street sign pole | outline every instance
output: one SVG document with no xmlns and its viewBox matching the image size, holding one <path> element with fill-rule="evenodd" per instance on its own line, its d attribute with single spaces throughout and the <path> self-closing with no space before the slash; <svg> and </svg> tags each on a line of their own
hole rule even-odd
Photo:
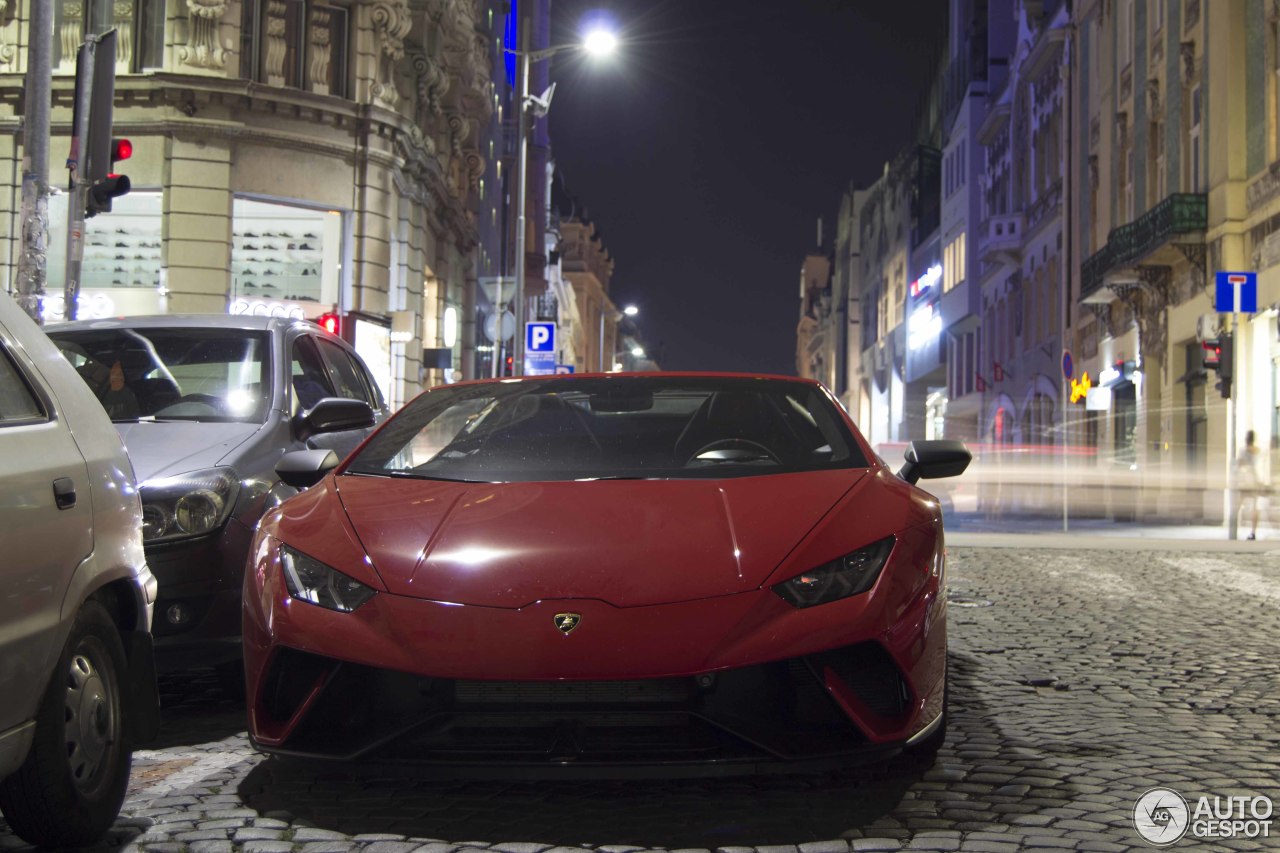
<svg viewBox="0 0 1280 853">
<path fill-rule="evenodd" d="M 94 177 L 90 173 L 91 160 L 97 158 L 99 167 L 109 157 L 114 85 L 114 65 L 116 53 L 116 30 L 111 30 L 103 34 L 86 36 L 77 56 L 77 64 L 72 136 L 67 165 L 69 172 L 69 197 L 64 306 L 64 317 L 68 320 L 76 320 L 83 262 L 84 232 L 87 194 Z M 97 124 L 97 134 L 91 134 L 90 128 Z"/>
<path fill-rule="evenodd" d="M 25 82 L 25 113 L 22 126 L 23 162 L 21 217 L 22 248 L 19 256 L 16 293 L 20 307 L 38 323 L 43 323 L 42 308 L 47 283 L 49 144 L 52 63 L 53 11 L 49 3 L 33 3 L 30 8 L 28 64 Z"/>
<path fill-rule="evenodd" d="M 92 94 L 97 40 L 90 35 L 80 48 L 77 57 L 74 113 L 72 135 L 67 165 L 69 172 L 69 191 L 64 298 L 64 318 L 73 321 L 77 318 L 77 307 L 82 269 L 84 240 L 83 235 L 87 189 L 84 177 L 87 160 L 87 140 Z"/>
<path fill-rule="evenodd" d="M 1239 393 L 1234 393 L 1227 399 L 1228 413 L 1228 461 L 1227 504 L 1229 513 L 1228 528 L 1228 538 L 1233 541 L 1238 539 L 1239 508 L 1237 504 L 1239 499 L 1235 481 L 1237 416 L 1236 399 Z M 1236 355 L 1238 341 L 1235 337 L 1238 326 L 1237 314 L 1234 310 L 1229 316 L 1230 333 L 1233 344 L 1231 348 L 1231 382 L 1238 382 L 1237 370 L 1240 362 Z"/>
</svg>

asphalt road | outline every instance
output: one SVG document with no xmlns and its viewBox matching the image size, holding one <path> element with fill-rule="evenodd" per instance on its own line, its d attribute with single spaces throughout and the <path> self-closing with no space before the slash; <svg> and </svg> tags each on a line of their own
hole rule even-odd
<svg viewBox="0 0 1280 853">
<path fill-rule="evenodd" d="M 851 850 L 1148 850 L 1131 822 L 1135 800 L 1152 786 L 1170 786 L 1194 805 L 1200 795 L 1280 796 L 1280 555 L 1259 550 L 1243 553 L 1142 550 L 1140 546 L 1102 550 L 1049 550 L 1002 540 L 999 547 L 950 547 L 951 733 L 936 765 L 929 769 L 904 758 L 857 772 L 812 777 L 663 782 L 440 782 L 415 773 L 298 766 L 261 758 L 247 747 L 241 710 L 208 673 L 163 680 L 165 720 L 160 743 L 138 755 L 124 814 L 100 850 L 191 851 L 343 851 L 452 853 L 478 847 L 505 853 L 541 853 L 557 846 L 619 853 L 644 849 L 720 848 L 729 853 L 844 853 Z M 1277 849 L 1280 838 L 1194 840 L 1187 836 L 1178 849 Z M 0 822 L 0 850 L 26 849 Z"/>
</svg>

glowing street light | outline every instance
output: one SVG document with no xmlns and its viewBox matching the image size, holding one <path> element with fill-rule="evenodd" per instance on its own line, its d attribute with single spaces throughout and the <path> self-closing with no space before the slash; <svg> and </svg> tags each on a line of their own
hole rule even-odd
<svg viewBox="0 0 1280 853">
<path fill-rule="evenodd" d="M 628 305 L 624 307 L 623 312 L 626 316 L 633 317 L 639 314 L 639 308 L 634 305 Z"/>
<path fill-rule="evenodd" d="M 515 259 L 514 294 L 516 328 L 513 367 L 513 375 L 523 375 L 524 365 L 526 213 L 527 197 L 527 163 L 528 145 L 526 125 L 526 113 L 545 116 L 550 107 L 554 84 L 540 97 L 532 97 L 529 92 L 530 63 L 536 61 L 543 61 L 565 50 L 581 50 L 598 57 L 613 53 L 618 45 L 617 36 L 602 27 L 596 27 L 589 31 L 582 42 L 554 46 L 534 51 L 530 49 L 531 27 L 522 19 L 521 50 L 507 48 L 506 52 L 520 57 L 520 96 L 517 126 L 517 145 L 518 155 L 515 181 L 518 188 Z"/>
<path fill-rule="evenodd" d="M 582 47 L 589 53 L 595 56 L 606 56 L 612 54 L 617 48 L 618 40 L 615 34 L 603 28 L 595 28 L 586 35 Z"/>
</svg>

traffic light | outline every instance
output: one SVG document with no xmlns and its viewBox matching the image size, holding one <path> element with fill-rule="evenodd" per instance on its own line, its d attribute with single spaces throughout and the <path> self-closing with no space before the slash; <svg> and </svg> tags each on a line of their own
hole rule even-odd
<svg viewBox="0 0 1280 853">
<path fill-rule="evenodd" d="M 1203 360 L 1202 365 L 1204 369 L 1217 371 L 1221 362 L 1222 345 L 1220 339 L 1206 339 L 1201 343 Z"/>
<path fill-rule="evenodd" d="M 1229 399 L 1231 395 L 1233 375 L 1233 349 L 1234 345 L 1233 335 L 1229 334 L 1220 337 L 1220 346 L 1219 363 L 1217 367 L 1218 381 L 1215 386 L 1224 399 Z"/>
<path fill-rule="evenodd" d="M 87 190 L 85 218 L 104 212 L 111 212 L 113 199 L 124 195 L 130 191 L 131 185 L 128 176 L 115 173 L 116 162 L 129 159 L 132 155 L 134 149 L 129 139 L 111 138 L 109 158 L 111 169 L 106 175 L 92 184 Z"/>
<path fill-rule="evenodd" d="M 506 376 L 514 376 L 514 356 L 508 355 L 505 360 L 505 365 L 503 375 Z"/>
<path fill-rule="evenodd" d="M 341 336 L 342 328 L 341 318 L 339 314 L 331 312 L 322 315 L 316 319 L 316 323 L 327 332 L 336 336 Z"/>
<path fill-rule="evenodd" d="M 1206 370 L 1213 370 L 1219 375 L 1215 386 L 1224 399 L 1230 398 L 1231 393 L 1233 362 L 1233 335 L 1225 334 L 1216 339 L 1207 340 L 1202 342 L 1203 357 L 1203 365 Z"/>
</svg>

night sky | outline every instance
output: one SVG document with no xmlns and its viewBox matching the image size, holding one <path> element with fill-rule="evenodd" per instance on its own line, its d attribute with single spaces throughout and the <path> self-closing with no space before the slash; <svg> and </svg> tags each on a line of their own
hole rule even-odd
<svg viewBox="0 0 1280 853">
<path fill-rule="evenodd" d="M 916 109 L 946 32 L 946 0 L 552 0 L 553 43 L 575 42 L 582 18 L 602 10 L 617 20 L 624 43 L 618 55 L 604 64 L 575 53 L 555 60 L 551 73 L 558 86 L 550 114 L 553 154 L 572 194 L 585 206 L 616 263 L 610 292 L 617 305 L 637 304 L 641 334 L 666 370 L 757 370 L 794 375 L 795 328 L 799 317 L 799 271 L 804 255 L 815 246 L 820 215 L 830 244 L 841 192 L 850 179 L 869 186 L 896 151 L 909 141 Z"/>
</svg>

